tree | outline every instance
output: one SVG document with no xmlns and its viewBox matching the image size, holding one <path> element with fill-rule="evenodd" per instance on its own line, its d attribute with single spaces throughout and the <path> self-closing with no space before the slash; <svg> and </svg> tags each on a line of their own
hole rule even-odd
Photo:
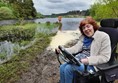
<svg viewBox="0 0 118 83">
<path fill-rule="evenodd" d="M 118 16 L 118 7 L 117 3 L 118 5 L 118 0 L 98 0 L 97 3 L 95 3 L 91 6 L 90 11 L 90 15 L 91 15 L 97 19 L 100 19 L 98 20 L 105 18 L 117 18 Z"/>
<path fill-rule="evenodd" d="M 94 17 L 95 15 L 96 17 L 96 10 L 100 7 L 98 6 L 102 6 L 98 3 L 94 3 L 94 5 L 91 5 L 90 11 L 90 15 Z"/>
<path fill-rule="evenodd" d="M 13 8 L 13 12 L 17 18 L 26 18 L 27 19 L 36 17 L 37 12 L 36 11 L 34 7 L 32 6 L 34 5 L 32 0 L 5 0 L 5 3 L 11 4 L 12 8 Z"/>
</svg>

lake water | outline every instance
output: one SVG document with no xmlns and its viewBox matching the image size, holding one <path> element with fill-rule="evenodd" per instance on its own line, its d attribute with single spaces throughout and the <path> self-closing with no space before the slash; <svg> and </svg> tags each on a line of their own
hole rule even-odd
<svg viewBox="0 0 118 83">
<path fill-rule="evenodd" d="M 85 18 L 62 18 L 62 22 L 61 20 L 62 24 L 62 30 L 74 30 L 78 29 L 80 21 Z M 45 18 L 43 19 L 38 19 L 34 20 L 36 23 L 41 22 L 39 23 L 44 23 L 48 21 L 53 22 L 51 23 L 56 22 L 58 22 L 58 18 Z"/>
<path fill-rule="evenodd" d="M 62 24 L 62 30 L 74 30 L 78 29 L 80 21 L 84 18 L 62 18 L 62 22 L 61 20 Z M 44 23 L 48 21 L 53 22 L 51 23 L 58 22 L 58 18 L 43 18 L 45 19 L 39 19 L 31 20 L 27 20 L 25 21 L 40 23 L 38 22 L 43 23 Z M 17 23 L 18 20 L 2 20 L 1 22 L 0 20 L 0 25 L 6 25 L 13 24 Z"/>
</svg>

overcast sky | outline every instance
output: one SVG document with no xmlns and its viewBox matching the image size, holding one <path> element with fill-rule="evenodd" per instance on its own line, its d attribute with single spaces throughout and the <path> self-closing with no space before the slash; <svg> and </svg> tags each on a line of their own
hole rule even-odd
<svg viewBox="0 0 118 83">
<path fill-rule="evenodd" d="M 52 13 L 55 14 L 59 13 L 63 13 L 74 10 L 85 10 L 90 8 L 90 5 L 94 3 L 94 0 L 33 0 L 34 4 L 35 9 L 36 7 L 37 12 L 39 12 L 44 15 L 51 15 Z"/>
</svg>

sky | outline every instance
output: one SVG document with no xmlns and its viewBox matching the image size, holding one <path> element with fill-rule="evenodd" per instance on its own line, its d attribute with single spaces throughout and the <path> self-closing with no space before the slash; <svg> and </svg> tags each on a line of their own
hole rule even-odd
<svg viewBox="0 0 118 83">
<path fill-rule="evenodd" d="M 33 0 L 34 6 L 37 11 L 38 12 L 39 12 L 44 15 L 49 15 L 53 14 L 64 13 L 75 10 L 85 10 L 90 8 L 90 5 L 94 3 L 94 0 Z"/>
</svg>

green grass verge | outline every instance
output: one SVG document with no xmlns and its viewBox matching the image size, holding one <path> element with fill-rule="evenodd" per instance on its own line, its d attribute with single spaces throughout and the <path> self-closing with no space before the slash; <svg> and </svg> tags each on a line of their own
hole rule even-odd
<svg viewBox="0 0 118 83">
<path fill-rule="evenodd" d="M 7 82 L 11 83 L 14 83 L 18 80 L 20 79 L 20 75 L 24 72 L 26 72 L 29 66 L 33 59 L 35 59 L 35 57 L 44 51 L 44 50 L 48 45 L 50 41 L 50 37 L 53 35 L 50 35 L 40 34 L 38 39 L 37 40 L 37 41 L 34 45 L 29 48 L 28 48 L 25 50 L 21 50 L 20 53 L 21 54 L 19 54 L 16 56 L 15 56 L 9 61 L 1 65 L 0 66 L 0 83 L 9 83 Z"/>
</svg>

